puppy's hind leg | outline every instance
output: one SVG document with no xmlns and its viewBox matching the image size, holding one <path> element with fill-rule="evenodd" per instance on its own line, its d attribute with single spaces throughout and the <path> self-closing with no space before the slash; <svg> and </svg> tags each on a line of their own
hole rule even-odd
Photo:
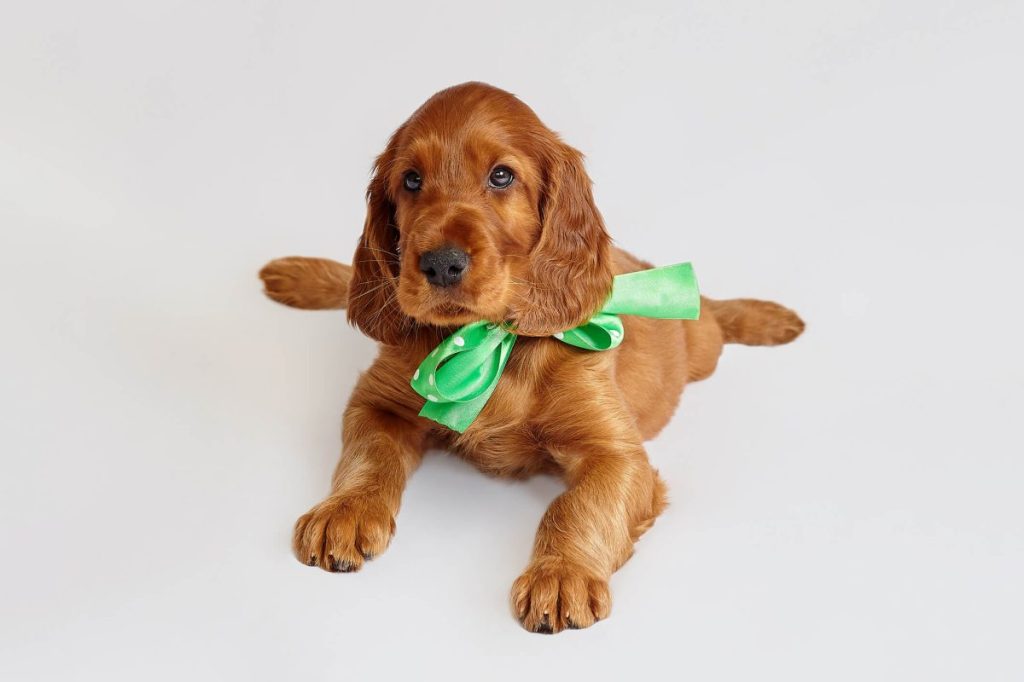
<svg viewBox="0 0 1024 682">
<path fill-rule="evenodd" d="M 259 275 L 264 284 L 264 292 L 269 298 L 288 306 L 304 309 L 342 309 L 347 307 L 349 283 L 352 272 L 351 266 L 327 259 L 294 256 L 277 259 L 270 262 L 260 270 Z"/>
<path fill-rule="evenodd" d="M 703 310 L 710 310 L 722 331 L 724 342 L 756 346 L 772 346 L 785 344 L 794 340 L 804 331 L 805 325 L 802 319 L 793 311 L 777 303 L 754 299 L 732 299 L 719 301 L 707 299 L 702 299 Z"/>
<path fill-rule="evenodd" d="M 702 297 L 700 319 L 685 322 L 689 381 L 697 381 L 708 377 L 713 373 L 724 344 L 733 343 L 756 346 L 771 346 L 785 344 L 797 338 L 804 331 L 804 322 L 795 312 L 774 302 L 751 299 L 734 299 L 718 301 Z"/>
<path fill-rule="evenodd" d="M 725 341 L 721 327 L 714 314 L 710 299 L 702 298 L 700 317 L 696 320 L 686 320 L 682 322 L 686 335 L 687 381 L 691 382 L 703 380 L 711 375 L 715 370 Z"/>
</svg>

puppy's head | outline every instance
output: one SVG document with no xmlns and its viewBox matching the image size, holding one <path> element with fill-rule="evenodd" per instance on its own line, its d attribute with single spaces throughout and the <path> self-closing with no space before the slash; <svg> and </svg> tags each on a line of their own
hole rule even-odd
<svg viewBox="0 0 1024 682">
<path fill-rule="evenodd" d="M 396 131 L 377 160 L 367 194 L 368 213 L 354 260 L 348 307 L 349 320 L 370 336 L 386 344 L 400 344 L 422 326 L 452 327 L 483 319 L 511 323 L 521 335 L 549 335 L 581 324 L 600 308 L 611 290 L 610 242 L 594 202 L 581 155 L 542 124 L 531 109 L 509 93 L 480 83 L 469 83 L 438 92 Z"/>
</svg>

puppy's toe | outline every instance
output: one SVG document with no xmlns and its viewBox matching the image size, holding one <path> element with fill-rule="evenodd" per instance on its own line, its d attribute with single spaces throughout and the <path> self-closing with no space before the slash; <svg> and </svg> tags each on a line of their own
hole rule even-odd
<svg viewBox="0 0 1024 682">
<path fill-rule="evenodd" d="M 331 572 L 348 573 L 360 570 L 365 561 L 378 555 L 386 549 L 395 530 L 393 517 L 384 504 L 372 499 L 359 498 L 347 499 L 330 498 L 316 506 L 296 522 L 293 545 L 297 559 L 308 565 L 316 566 Z"/>
<path fill-rule="evenodd" d="M 551 634 L 567 629 L 586 628 L 609 615 L 611 602 L 607 581 L 590 573 L 579 567 L 560 561 L 538 561 L 531 565 L 524 574 L 517 579 L 512 588 L 512 602 L 514 611 L 524 628 L 532 632 Z"/>
<path fill-rule="evenodd" d="M 277 259 L 268 263 L 260 270 L 259 275 L 264 285 L 264 292 L 269 298 L 286 305 L 301 307 L 302 300 L 300 283 L 304 274 L 304 268 L 301 258 L 295 257 Z"/>
</svg>

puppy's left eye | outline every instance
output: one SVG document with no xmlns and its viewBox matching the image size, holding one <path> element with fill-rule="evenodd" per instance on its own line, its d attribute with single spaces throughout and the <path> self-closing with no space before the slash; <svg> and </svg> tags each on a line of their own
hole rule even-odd
<svg viewBox="0 0 1024 682">
<path fill-rule="evenodd" d="M 513 173 L 508 167 L 502 166 L 496 166 L 491 172 L 488 179 L 488 183 L 490 187 L 498 189 L 503 189 L 512 184 L 514 177 Z"/>
<path fill-rule="evenodd" d="M 422 179 L 419 173 L 414 170 L 410 170 L 404 175 L 403 182 L 405 189 L 411 192 L 416 192 L 420 190 L 422 186 Z"/>
</svg>

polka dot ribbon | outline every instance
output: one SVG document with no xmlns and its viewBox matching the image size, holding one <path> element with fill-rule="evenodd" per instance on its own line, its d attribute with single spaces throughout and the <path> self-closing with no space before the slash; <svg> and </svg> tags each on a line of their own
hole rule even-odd
<svg viewBox="0 0 1024 682">
<path fill-rule="evenodd" d="M 411 387 L 427 400 L 419 414 L 461 433 L 465 431 L 481 411 L 495 389 L 517 338 L 512 325 L 480 321 L 464 326 L 440 343 L 423 361 L 412 377 Z M 624 339 L 624 328 L 620 316 L 624 314 L 663 319 L 698 319 L 700 309 L 700 296 L 691 263 L 673 265 L 621 275 L 614 277 L 612 294 L 602 309 L 583 325 L 552 335 L 559 341 L 586 350 L 601 351 L 616 348 Z"/>
</svg>

